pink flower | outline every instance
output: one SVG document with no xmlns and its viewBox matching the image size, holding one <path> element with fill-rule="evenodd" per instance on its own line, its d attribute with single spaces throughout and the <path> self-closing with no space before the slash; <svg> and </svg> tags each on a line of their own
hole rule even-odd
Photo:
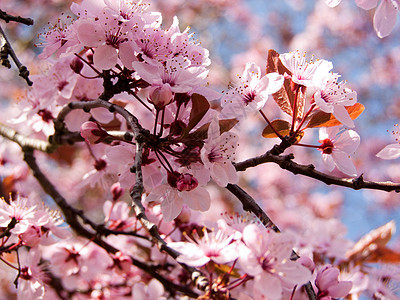
<svg viewBox="0 0 400 300">
<path fill-rule="evenodd" d="M 280 53 L 279 57 L 282 63 L 291 73 L 291 81 L 297 84 L 308 87 L 314 86 L 314 80 L 320 76 L 325 77 L 333 67 L 333 65 L 331 62 L 321 59 L 313 61 L 305 61 L 306 54 L 299 51 L 281 54 Z"/>
<path fill-rule="evenodd" d="M 45 287 L 44 282 L 45 278 L 45 274 L 39 264 L 40 263 L 41 253 L 37 248 L 33 248 L 29 251 L 19 251 L 20 269 L 20 273 L 18 279 L 18 299 L 43 299 L 45 292 Z"/>
<path fill-rule="evenodd" d="M 177 259 L 177 261 L 195 267 L 199 267 L 204 265 L 211 261 L 212 261 L 218 264 L 225 264 L 233 261 L 238 258 L 237 246 L 236 242 L 232 243 L 233 239 L 233 235 L 228 236 L 220 230 L 216 232 L 214 231 L 208 233 L 206 229 L 202 229 L 204 235 L 201 239 L 196 231 L 192 232 L 193 240 L 186 235 L 185 236 L 189 242 L 177 242 L 167 244 L 171 247 L 182 254 Z"/>
<path fill-rule="evenodd" d="M 339 269 L 335 268 L 330 265 L 327 265 L 318 271 L 315 283 L 318 289 L 317 299 L 329 300 L 333 298 L 338 298 L 345 297 L 350 291 L 353 285 L 351 281 L 339 281 L 338 276 L 339 278 Z"/>
<path fill-rule="evenodd" d="M 350 89 L 345 87 L 346 82 L 337 82 L 339 75 L 335 73 L 328 73 L 328 76 L 320 78 L 320 83 L 316 85 L 317 90 L 313 97 L 316 103 L 321 110 L 327 113 L 331 113 L 343 124 L 350 127 L 354 127 L 354 123 L 349 114 L 345 108 L 345 106 L 351 106 L 357 102 L 357 96 L 356 92 Z"/>
<path fill-rule="evenodd" d="M 187 57 L 179 56 L 167 60 L 163 63 L 146 58 L 144 59 L 150 63 L 142 62 L 133 62 L 132 65 L 135 70 L 141 78 L 153 86 L 159 87 L 168 84 L 172 92 L 177 93 L 186 93 L 191 91 L 195 88 L 206 84 L 208 71 L 204 66 L 192 66 L 191 62 Z"/>
<path fill-rule="evenodd" d="M 7 227 L 10 222 L 15 219 L 17 223 L 10 231 L 14 234 L 20 234 L 25 232 L 32 225 L 42 225 L 38 224 L 37 215 L 36 211 L 37 205 L 33 205 L 27 198 L 23 198 L 18 196 L 15 201 L 10 200 L 10 205 L 5 201 L 0 201 L 0 227 Z"/>
<path fill-rule="evenodd" d="M 188 184 L 184 185 L 188 188 L 183 188 L 183 183 L 180 191 L 176 186 L 174 187 L 169 184 L 163 184 L 154 188 L 148 196 L 147 196 L 145 201 L 148 203 L 153 202 L 157 203 L 161 203 L 161 209 L 163 216 L 164 221 L 168 222 L 174 220 L 181 212 L 185 202 L 191 209 L 201 211 L 206 211 L 210 208 L 211 200 L 210 196 L 208 192 L 204 187 L 200 186 L 190 185 L 194 189 L 189 188 Z"/>
<path fill-rule="evenodd" d="M 99 143 L 104 140 L 104 138 L 108 136 L 108 133 L 103 129 L 95 122 L 87 121 L 81 125 L 80 132 L 81 136 L 85 139 L 87 143 L 91 144 L 95 144 Z"/>
<path fill-rule="evenodd" d="M 242 75 L 239 79 L 238 87 L 230 93 L 226 93 L 221 100 L 221 104 L 223 107 L 222 115 L 227 118 L 239 116 L 245 116 L 246 113 L 257 111 L 263 108 L 270 95 L 278 91 L 282 86 L 284 80 L 283 76 L 276 73 L 269 73 L 262 77 L 261 76 L 261 68 L 254 63 L 247 63 L 244 71 Z"/>
<path fill-rule="evenodd" d="M 208 130 L 208 137 L 201 151 L 201 158 L 205 168 L 210 169 L 211 176 L 218 185 L 224 187 L 229 183 L 237 184 L 238 178 L 236 170 L 232 163 L 232 156 L 234 155 L 238 142 L 238 138 L 235 134 L 228 132 L 220 133 L 220 128 L 218 120 L 213 120 L 210 124 Z"/>
<path fill-rule="evenodd" d="M 353 163 L 350 157 L 351 153 L 355 152 L 358 147 L 360 142 L 360 138 L 358 134 L 353 130 L 349 130 L 339 131 L 339 127 L 332 127 L 326 128 L 324 127 L 319 130 L 319 139 L 322 144 L 318 147 L 322 152 L 322 156 L 323 162 L 328 171 L 332 171 L 335 166 L 341 171 L 346 174 L 350 176 L 356 176 L 357 172 Z"/>
<path fill-rule="evenodd" d="M 74 24 L 69 25 L 63 23 L 61 19 L 58 19 L 57 23 L 48 31 L 44 35 L 39 37 L 44 38 L 44 42 L 38 45 L 44 47 L 43 52 L 39 56 L 39 58 L 44 59 L 48 58 L 55 53 L 57 57 L 64 53 L 71 53 L 79 50 L 81 47 L 77 38 L 74 26 Z"/>
<path fill-rule="evenodd" d="M 397 16 L 398 8 L 398 3 L 394 0 L 382 0 L 375 12 L 373 21 L 374 27 L 378 37 L 382 38 L 388 36 L 392 31 L 395 25 Z M 376 7 L 379 0 L 355 0 L 356 4 L 360 7 L 366 10 L 369 10 Z"/>
<path fill-rule="evenodd" d="M 95 48 L 93 58 L 95 66 L 101 70 L 110 69 L 117 63 L 119 46 L 123 43 L 127 41 L 127 32 L 130 30 L 127 22 L 120 24 L 116 18 L 109 15 L 104 11 L 97 20 L 97 21 L 89 19 L 79 19 L 76 23 L 76 29 L 78 38 L 81 44 L 85 47 L 91 47 Z"/>
<path fill-rule="evenodd" d="M 244 243 L 239 248 L 239 262 L 242 269 L 250 275 L 254 277 L 254 294 L 256 299 L 281 299 L 284 288 L 292 289 L 295 285 L 299 286 L 305 284 L 311 277 L 311 271 L 299 263 L 290 259 L 295 240 L 292 235 L 285 233 L 276 233 L 268 229 L 259 228 L 256 224 L 249 224 L 243 231 L 243 239 Z"/>
</svg>

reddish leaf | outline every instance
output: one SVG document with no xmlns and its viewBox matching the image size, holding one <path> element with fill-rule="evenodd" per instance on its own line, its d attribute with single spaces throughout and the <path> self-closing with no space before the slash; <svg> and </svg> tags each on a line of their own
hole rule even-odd
<svg viewBox="0 0 400 300">
<path fill-rule="evenodd" d="M 374 263 L 400 263 L 400 253 L 390 249 L 391 248 L 383 247 L 378 247 L 364 260 L 365 262 Z"/>
<path fill-rule="evenodd" d="M 395 225 L 394 221 L 391 221 L 386 224 L 378 228 L 371 231 L 364 236 L 354 245 L 353 249 L 347 252 L 346 255 L 349 261 L 360 261 L 375 260 L 380 257 L 379 253 L 388 253 L 389 257 L 393 254 L 390 250 L 386 251 L 386 245 L 391 238 L 395 230 Z M 389 252 L 391 253 L 389 256 Z"/>
<path fill-rule="evenodd" d="M 193 139 L 199 140 L 203 140 L 207 139 L 208 135 L 208 130 L 210 123 L 206 123 L 208 124 L 205 124 L 199 128 L 194 132 L 188 135 L 188 138 Z M 238 119 L 225 119 L 223 120 L 219 120 L 220 131 L 220 135 L 221 134 L 228 131 L 232 128 L 238 123 Z"/>
<path fill-rule="evenodd" d="M 295 94 L 292 90 L 291 83 L 291 79 L 285 79 L 283 87 L 277 92 L 271 95 L 277 104 L 281 109 L 283 111 L 289 115 L 293 117 L 293 104 L 296 98 Z M 266 72 L 269 73 L 276 72 L 282 75 L 291 75 L 291 72 L 284 66 L 279 58 L 279 54 L 274 50 L 270 49 L 268 52 Z M 304 112 L 306 87 L 302 86 L 298 92 L 297 98 L 296 111 L 296 117 L 300 120 L 303 116 Z"/>
<path fill-rule="evenodd" d="M 337 120 L 332 114 L 323 112 L 324 111 L 317 111 L 313 114 L 312 114 L 306 128 L 325 127 L 331 127 L 341 125 L 342 123 Z M 351 119 L 353 120 L 355 119 L 364 111 L 365 107 L 360 103 L 356 103 L 352 106 L 350 106 L 346 107 L 346 109 L 349 113 Z"/>
<path fill-rule="evenodd" d="M 293 115 L 292 107 L 290 99 L 290 95 L 293 96 L 293 93 L 290 88 L 290 80 L 284 80 L 284 86 L 280 90 L 272 95 L 273 98 L 282 111 L 286 113 L 291 116 Z M 266 71 L 266 74 L 276 72 L 282 75 L 286 73 L 290 75 L 290 71 L 283 65 L 279 58 L 279 53 L 272 49 L 271 48 L 268 52 Z M 287 91 L 289 87 L 289 96 Z"/>
<path fill-rule="evenodd" d="M 210 105 L 207 99 L 203 96 L 199 94 L 194 93 L 191 97 L 192 107 L 189 122 L 187 126 L 183 131 L 182 136 L 184 136 L 188 134 L 200 121 L 210 108 Z"/>
<path fill-rule="evenodd" d="M 262 133 L 262 136 L 265 138 L 272 138 L 277 137 L 276 133 L 274 132 L 276 131 L 283 136 L 284 136 L 288 135 L 290 131 L 291 125 L 289 122 L 282 120 L 275 120 L 271 123 L 275 131 L 274 131 L 270 125 L 267 125 L 264 129 Z"/>
</svg>

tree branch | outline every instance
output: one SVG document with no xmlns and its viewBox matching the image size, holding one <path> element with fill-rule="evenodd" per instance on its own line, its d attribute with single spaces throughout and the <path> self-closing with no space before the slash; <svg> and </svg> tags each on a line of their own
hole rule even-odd
<svg viewBox="0 0 400 300">
<path fill-rule="evenodd" d="M 243 171 L 248 168 L 257 166 L 264 163 L 272 162 L 278 164 L 281 168 L 289 171 L 296 175 L 299 174 L 321 181 L 328 185 L 336 185 L 351 188 L 355 190 L 364 189 L 380 190 L 389 192 L 391 191 L 400 192 L 400 184 L 391 182 L 390 181 L 384 182 L 365 181 L 362 174 L 356 178 L 341 178 L 326 174 L 315 169 L 314 165 L 302 165 L 293 161 L 294 157 L 294 154 L 284 155 L 275 155 L 271 149 L 264 154 L 235 164 L 236 171 Z"/>
<path fill-rule="evenodd" d="M 12 21 L 24 24 L 29 26 L 34 24 L 34 21 L 30 18 L 24 18 L 20 16 L 15 16 L 7 14 L 6 12 L 0 9 L 0 19 L 3 19 L 6 23 L 10 23 L 8 22 Z"/>
<path fill-rule="evenodd" d="M 29 79 L 29 72 L 27 68 L 21 63 L 15 53 L 4 32 L 1 26 L 0 27 L 0 31 L 1 53 L 1 61 L 4 66 L 8 68 L 12 67 L 11 66 L 8 57 L 10 55 L 19 70 L 19 76 L 20 76 L 25 79 L 25 80 L 29 86 L 33 86 L 33 82 Z"/>
</svg>

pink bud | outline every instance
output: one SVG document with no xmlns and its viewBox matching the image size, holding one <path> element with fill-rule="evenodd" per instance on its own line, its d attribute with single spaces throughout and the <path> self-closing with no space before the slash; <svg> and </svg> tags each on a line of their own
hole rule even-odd
<svg viewBox="0 0 400 300">
<path fill-rule="evenodd" d="M 108 136 L 108 133 L 100 127 L 97 123 L 89 121 L 82 124 L 80 129 L 80 133 L 83 138 L 89 143 L 95 143 L 93 144 L 99 143 L 104 140 L 104 138 Z"/>
<path fill-rule="evenodd" d="M 171 86 L 167 83 L 160 86 L 162 87 L 156 86 L 158 87 L 152 87 L 150 93 L 150 97 L 149 101 L 154 104 L 155 108 L 158 110 L 160 110 L 171 102 L 173 98 L 173 93 L 171 89 Z"/>
<path fill-rule="evenodd" d="M 338 298 L 345 297 L 350 291 L 352 287 L 352 281 L 339 281 L 338 277 L 340 273 L 338 269 L 331 266 L 331 265 L 327 265 L 319 270 L 316 277 L 315 283 L 318 289 L 317 299 L 321 299 L 324 297 Z"/>
<path fill-rule="evenodd" d="M 71 61 L 70 66 L 71 68 L 75 73 L 80 74 L 81 71 L 84 65 L 83 64 L 82 60 L 80 58 L 76 57 Z"/>
<path fill-rule="evenodd" d="M 301 256 L 297 261 L 298 262 L 302 265 L 307 268 L 311 271 L 311 273 L 313 272 L 315 268 L 315 264 L 309 257 L 305 256 Z"/>
<path fill-rule="evenodd" d="M 123 194 L 124 193 L 124 189 L 122 188 L 121 187 L 119 182 L 115 182 L 111 187 L 111 191 L 113 199 L 113 201 L 117 201 Z"/>
<path fill-rule="evenodd" d="M 97 171 L 100 171 L 106 168 L 107 164 L 105 160 L 101 159 L 97 159 L 99 160 L 95 160 L 94 166 Z"/>
</svg>

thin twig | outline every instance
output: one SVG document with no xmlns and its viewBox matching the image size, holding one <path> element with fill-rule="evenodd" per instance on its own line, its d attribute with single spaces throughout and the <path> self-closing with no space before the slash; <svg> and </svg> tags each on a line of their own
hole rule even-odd
<svg viewBox="0 0 400 300">
<path fill-rule="evenodd" d="M 24 18 L 19 16 L 15 16 L 11 15 L 0 9 L 0 19 L 3 19 L 6 23 L 10 23 L 8 22 L 12 21 L 24 24 L 29 26 L 34 24 L 34 21 L 30 18 Z"/>
<path fill-rule="evenodd" d="M 3 30 L 0 25 L 0 35 L 4 40 L 5 44 L 3 45 L 2 46 L 2 51 L 5 50 L 12 58 L 14 62 L 19 70 L 19 76 L 20 76 L 25 79 L 28 85 L 32 87 L 33 83 L 29 78 L 29 72 L 27 68 L 20 62 L 14 51 L 5 34 Z"/>
</svg>

